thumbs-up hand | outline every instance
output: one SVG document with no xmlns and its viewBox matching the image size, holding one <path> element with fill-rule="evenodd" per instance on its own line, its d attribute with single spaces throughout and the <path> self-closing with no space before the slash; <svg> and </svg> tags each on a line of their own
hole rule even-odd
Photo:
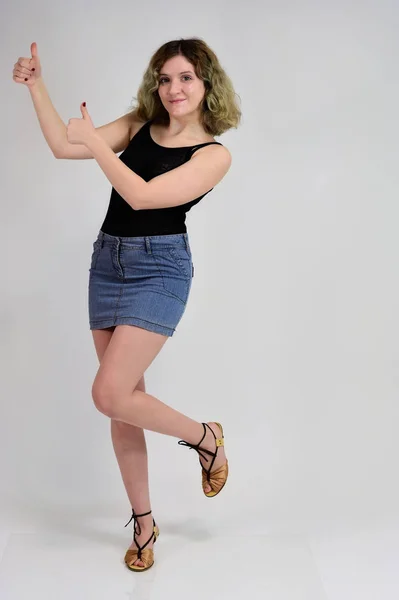
<svg viewBox="0 0 399 600">
<path fill-rule="evenodd" d="M 69 119 L 67 127 L 67 138 L 69 143 L 74 144 L 86 144 L 96 130 L 86 107 L 86 103 L 81 103 L 80 108 L 82 115 L 82 119 L 76 118 Z"/>
<path fill-rule="evenodd" d="M 38 54 L 36 41 L 31 44 L 31 57 L 19 57 L 18 61 L 15 63 L 13 73 L 13 79 L 15 82 L 24 84 L 29 87 L 33 86 L 42 75 L 42 71 L 40 61 Z"/>
</svg>

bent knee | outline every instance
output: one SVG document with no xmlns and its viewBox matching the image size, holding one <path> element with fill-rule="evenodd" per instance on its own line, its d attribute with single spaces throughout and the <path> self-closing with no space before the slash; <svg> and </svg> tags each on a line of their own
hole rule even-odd
<svg viewBox="0 0 399 600">
<path fill-rule="evenodd" d="M 92 387 L 92 396 L 95 407 L 102 413 L 110 418 L 112 418 L 116 416 L 117 397 L 115 391 L 109 386 L 100 383 L 95 381 Z"/>
</svg>

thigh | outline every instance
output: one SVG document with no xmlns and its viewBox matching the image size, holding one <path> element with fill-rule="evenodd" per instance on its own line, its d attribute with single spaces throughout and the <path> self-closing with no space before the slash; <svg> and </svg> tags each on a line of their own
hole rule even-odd
<svg viewBox="0 0 399 600">
<path fill-rule="evenodd" d="M 95 348 L 99 362 L 101 363 L 103 357 L 113 334 L 115 327 L 111 327 L 113 328 L 92 330 L 93 341 L 95 346 Z"/>
<path fill-rule="evenodd" d="M 132 392 L 139 384 L 146 370 L 158 354 L 167 340 L 168 336 L 157 333 L 138 327 L 130 325 L 118 325 L 111 335 L 101 359 L 100 364 L 93 386 L 105 391 L 110 395 L 118 397 Z M 93 330 L 93 334 L 98 336 L 98 332 L 103 330 Z M 105 346 L 104 337 L 99 343 L 101 347 L 102 342 Z"/>
<path fill-rule="evenodd" d="M 99 362 L 101 363 L 103 357 L 111 339 L 114 331 L 116 327 L 109 327 L 111 328 L 104 329 L 92 330 L 93 341 Z M 136 386 L 132 389 L 137 389 L 144 392 L 146 391 L 144 374 L 143 374 Z"/>
</svg>

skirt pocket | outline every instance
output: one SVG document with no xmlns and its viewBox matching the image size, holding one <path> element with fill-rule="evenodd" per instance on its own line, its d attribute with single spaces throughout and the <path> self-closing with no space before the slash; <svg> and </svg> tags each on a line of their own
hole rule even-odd
<svg viewBox="0 0 399 600">
<path fill-rule="evenodd" d="M 179 268 L 181 272 L 186 278 L 191 279 L 192 275 L 192 258 L 190 253 L 184 248 L 178 247 L 168 248 L 167 250 L 170 255 L 175 262 L 175 263 Z"/>
<path fill-rule="evenodd" d="M 162 283 L 165 290 L 179 299 L 182 303 L 186 304 L 191 286 L 192 280 L 192 262 L 191 255 L 183 248 L 169 248 L 171 247 L 160 250 L 154 250 L 151 255 L 156 263 L 162 278 Z"/>
</svg>

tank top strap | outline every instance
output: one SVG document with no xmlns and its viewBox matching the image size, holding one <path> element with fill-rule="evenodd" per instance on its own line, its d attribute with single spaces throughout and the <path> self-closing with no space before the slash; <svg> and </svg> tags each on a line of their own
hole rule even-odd
<svg viewBox="0 0 399 600">
<path fill-rule="evenodd" d="M 209 142 L 205 143 L 202 143 L 189 148 L 188 151 L 188 157 L 191 158 L 192 154 L 198 149 L 206 146 L 209 145 L 215 144 L 222 145 L 224 145 L 219 142 Z"/>
</svg>

